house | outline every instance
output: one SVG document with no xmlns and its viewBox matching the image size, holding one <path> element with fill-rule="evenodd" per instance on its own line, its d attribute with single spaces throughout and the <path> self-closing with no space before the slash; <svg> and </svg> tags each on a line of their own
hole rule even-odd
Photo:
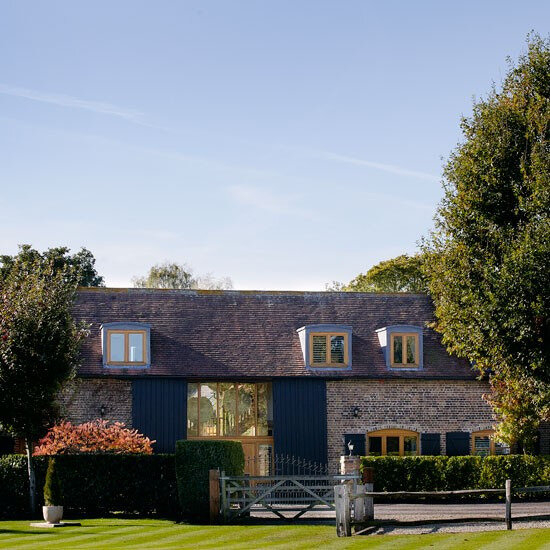
<svg viewBox="0 0 550 550">
<path fill-rule="evenodd" d="M 492 441 L 492 411 L 482 397 L 488 390 L 487 381 L 477 379 L 468 362 L 449 355 L 428 323 L 434 320 L 432 303 L 426 295 L 412 294 L 166 290 L 86 288 L 79 291 L 73 314 L 90 325 L 90 335 L 84 343 L 77 381 L 63 393 L 62 402 L 66 418 L 78 423 L 98 418 L 125 422 L 156 441 L 155 451 L 172 453 L 176 439 L 239 439 L 248 457 L 268 457 L 276 453 L 328 464 L 334 469 L 349 440 L 358 454 L 387 455 L 508 453 L 508 449 Z M 541 443 L 549 447 L 548 433 Z"/>
</svg>

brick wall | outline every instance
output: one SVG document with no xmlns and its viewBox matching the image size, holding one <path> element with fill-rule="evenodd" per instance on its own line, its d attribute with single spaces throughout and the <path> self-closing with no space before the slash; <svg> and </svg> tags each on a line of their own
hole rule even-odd
<svg viewBox="0 0 550 550">
<path fill-rule="evenodd" d="M 374 430 L 392 428 L 408 429 L 418 432 L 441 433 L 442 454 L 445 454 L 445 432 L 456 431 L 474 431 L 491 428 L 493 422 L 491 408 L 481 397 L 489 388 L 487 383 L 475 380 L 470 381 L 390 380 L 344 380 L 327 382 L 327 423 L 329 464 L 334 467 L 342 453 L 343 447 L 342 436 L 347 433 L 364 433 Z M 357 406 L 360 414 L 355 419 L 353 412 Z"/>
<path fill-rule="evenodd" d="M 132 424 L 132 382 L 128 380 L 104 379 L 76 379 L 63 391 L 59 399 L 63 416 L 68 420 L 74 423 L 81 423 L 101 418 L 100 410 L 102 405 L 106 408 L 103 418 L 107 420 L 124 422 L 130 428 Z"/>
</svg>

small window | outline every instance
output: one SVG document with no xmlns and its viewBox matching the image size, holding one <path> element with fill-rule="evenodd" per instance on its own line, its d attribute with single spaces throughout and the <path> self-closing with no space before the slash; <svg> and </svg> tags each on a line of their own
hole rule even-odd
<svg viewBox="0 0 550 550">
<path fill-rule="evenodd" d="M 348 333 L 310 333 L 310 349 L 311 365 L 317 367 L 344 367 L 348 366 Z"/>
<path fill-rule="evenodd" d="M 391 367 L 415 367 L 419 365 L 419 356 L 418 333 L 391 333 Z"/>
<path fill-rule="evenodd" d="M 405 430 L 390 429 L 386 430 L 380 430 L 367 433 L 368 441 L 368 455 L 373 456 L 414 456 L 419 454 L 419 437 L 416 432 Z"/>
<path fill-rule="evenodd" d="M 472 433 L 472 454 L 478 456 L 499 455 L 510 454 L 510 449 L 507 445 L 494 441 L 494 430 L 485 430 Z"/>
<path fill-rule="evenodd" d="M 137 367 L 141 368 L 150 366 L 150 329 L 149 325 L 142 323 L 108 323 L 101 326 L 103 347 L 103 363 L 105 367 L 121 367 L 128 368 Z"/>
<path fill-rule="evenodd" d="M 129 331 L 107 330 L 107 363 L 112 365 L 119 364 L 142 365 L 146 364 L 145 347 L 146 335 L 146 331 Z"/>
</svg>

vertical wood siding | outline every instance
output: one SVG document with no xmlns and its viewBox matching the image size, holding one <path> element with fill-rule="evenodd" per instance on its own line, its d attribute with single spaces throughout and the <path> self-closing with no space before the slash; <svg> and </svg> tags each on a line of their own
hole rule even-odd
<svg viewBox="0 0 550 550">
<path fill-rule="evenodd" d="M 175 441 L 186 438 L 187 410 L 187 381 L 179 379 L 139 379 L 132 382 L 132 424 L 134 428 L 156 442 L 153 446 L 155 453 L 173 453 L 175 449 Z"/>
<path fill-rule="evenodd" d="M 273 379 L 274 453 L 293 455 L 307 460 L 327 463 L 327 420 L 326 397 L 326 384 L 324 380 L 318 380 L 294 378 L 295 379 Z"/>
</svg>

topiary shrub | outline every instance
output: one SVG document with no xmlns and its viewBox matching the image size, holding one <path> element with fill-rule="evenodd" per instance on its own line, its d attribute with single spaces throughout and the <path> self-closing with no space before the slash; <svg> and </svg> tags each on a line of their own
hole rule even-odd
<svg viewBox="0 0 550 550">
<path fill-rule="evenodd" d="M 63 506 L 63 497 L 61 483 L 56 465 L 56 459 L 52 457 L 49 461 L 44 487 L 44 502 L 46 506 Z"/>
<path fill-rule="evenodd" d="M 216 469 L 223 471 L 228 475 L 237 476 L 243 475 L 244 469 L 244 453 L 240 442 L 232 441 L 191 441 L 183 440 L 176 442 L 176 474 L 179 498 L 182 513 L 187 516 L 202 519 L 207 519 L 209 511 L 209 470 Z"/>
</svg>

